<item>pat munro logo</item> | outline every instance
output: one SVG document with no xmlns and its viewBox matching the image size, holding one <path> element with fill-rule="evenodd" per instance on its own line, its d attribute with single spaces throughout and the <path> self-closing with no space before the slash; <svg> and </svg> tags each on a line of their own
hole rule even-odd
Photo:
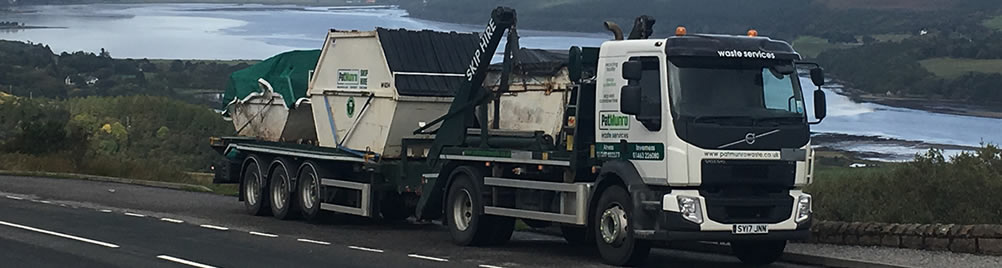
<svg viewBox="0 0 1002 268">
<path fill-rule="evenodd" d="M 775 53 L 759 51 L 748 51 L 731 50 L 727 51 L 716 51 L 720 57 L 737 58 L 750 58 L 771 59 L 776 59 Z"/>
</svg>

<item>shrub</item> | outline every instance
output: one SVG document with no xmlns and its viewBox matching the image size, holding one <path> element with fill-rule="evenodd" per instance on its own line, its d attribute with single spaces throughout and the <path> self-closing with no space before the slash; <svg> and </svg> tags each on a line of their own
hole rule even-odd
<svg viewBox="0 0 1002 268">
<path fill-rule="evenodd" d="M 834 170 L 818 173 L 816 182 L 806 189 L 815 196 L 815 212 L 818 219 L 844 221 L 866 221 L 900 223 L 948 223 L 963 224 L 996 223 L 1002 221 L 1002 200 L 994 196 L 1002 190 L 1002 151 L 997 146 L 988 144 L 972 152 L 965 152 L 947 159 L 940 150 L 933 149 L 924 154 L 916 155 L 914 160 L 888 169 L 866 170 Z"/>
</svg>

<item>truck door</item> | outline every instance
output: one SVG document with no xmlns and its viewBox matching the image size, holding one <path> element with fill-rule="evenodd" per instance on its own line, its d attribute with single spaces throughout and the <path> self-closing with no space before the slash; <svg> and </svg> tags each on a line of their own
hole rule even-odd
<svg viewBox="0 0 1002 268">
<path fill-rule="evenodd" d="M 638 170 L 646 184 L 667 184 L 666 156 L 665 152 L 667 135 L 671 129 L 667 106 L 667 69 L 661 56 L 653 55 L 606 59 L 606 63 L 600 63 L 604 68 L 600 80 L 602 85 L 597 102 L 597 134 L 596 158 L 630 160 Z M 623 77 L 624 65 L 626 61 L 640 62 L 641 66 L 640 79 L 629 81 Z M 632 100 L 623 99 L 623 87 L 628 85 L 639 86 L 640 101 L 626 104 L 620 102 Z M 622 109 L 624 104 L 628 109 L 633 106 L 639 106 L 637 110 L 626 113 Z"/>
</svg>

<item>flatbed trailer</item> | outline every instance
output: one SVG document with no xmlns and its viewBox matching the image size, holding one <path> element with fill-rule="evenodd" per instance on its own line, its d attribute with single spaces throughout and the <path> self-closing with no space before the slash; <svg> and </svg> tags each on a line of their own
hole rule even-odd
<svg viewBox="0 0 1002 268">
<path fill-rule="evenodd" d="M 428 80 L 458 77 L 463 80 L 444 110 L 438 97 L 410 106 L 417 110 L 382 117 L 396 120 L 388 124 L 362 122 L 370 103 L 379 103 L 376 87 L 320 89 L 333 45 L 324 49 L 310 91 L 319 142 L 303 144 L 265 141 L 246 137 L 212 138 L 211 145 L 223 156 L 216 165 L 215 183 L 240 183 L 240 198 L 251 215 L 271 214 L 280 219 L 315 219 L 324 211 L 397 221 L 412 216 L 419 220 L 440 220 L 449 227 L 454 244 L 476 246 L 498 245 L 509 241 L 517 218 L 534 227 L 559 225 L 567 242 L 595 246 L 605 262 L 614 265 L 636 265 L 646 258 L 652 241 L 698 240 L 731 242 L 736 256 L 748 264 L 772 263 L 782 254 L 786 241 L 807 238 L 811 221 L 811 197 L 801 189 L 812 180 L 813 159 L 808 125 L 825 118 L 825 93 L 815 90 L 815 122 L 808 122 L 796 66 L 807 65 L 818 88 L 825 80 L 817 64 L 803 62 L 787 43 L 757 36 L 752 30 L 747 36 L 689 35 L 681 26 L 673 37 L 649 40 L 654 19 L 639 16 L 627 41 L 616 24 L 606 23 L 617 38 L 598 47 L 570 47 L 566 66 L 572 86 L 560 95 L 562 107 L 541 107 L 563 115 L 556 136 L 541 130 L 504 130 L 497 121 L 515 112 L 496 107 L 489 123 L 490 103 L 518 96 L 508 90 L 517 38 L 514 9 L 497 8 L 479 41 L 465 75 L 393 71 L 394 60 L 385 52 L 395 83 L 384 83 L 381 88 L 401 87 L 416 75 Z M 483 88 L 487 65 L 507 30 L 508 39 L 499 87 L 494 92 Z M 688 98 L 739 111 L 744 114 L 689 114 L 702 110 L 673 102 Z M 364 131 L 365 126 L 377 129 L 372 147 L 352 148 L 353 140 L 337 134 Z M 366 103 L 347 130 L 335 128 L 336 118 L 352 118 L 356 97 Z M 381 75 L 360 69 L 337 69 L 338 79 L 361 73 L 375 80 Z M 347 103 L 347 117 L 338 117 L 331 103 Z M 416 97 L 397 94 L 381 103 L 413 101 Z M 416 111 L 438 111 L 430 122 L 420 118 Z M 407 134 L 393 129 L 409 123 L 417 129 Z M 367 33 L 340 33 L 347 38 L 367 38 Z M 352 47 L 358 39 L 346 39 L 341 47 Z M 724 92 L 732 87 L 741 87 L 747 91 Z M 749 95 L 732 99 L 726 93 Z M 386 32 L 385 36 L 401 37 L 400 33 Z M 737 103 L 731 106 L 720 106 L 716 102 Z M 327 135 L 334 143 L 323 144 Z"/>
</svg>

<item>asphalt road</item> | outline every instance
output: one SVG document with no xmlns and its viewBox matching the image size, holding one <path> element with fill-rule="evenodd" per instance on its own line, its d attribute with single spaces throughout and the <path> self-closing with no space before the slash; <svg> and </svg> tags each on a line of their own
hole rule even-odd
<svg viewBox="0 0 1002 268">
<path fill-rule="evenodd" d="M 234 197 L 121 184 L 61 179 L 0 176 L 0 266 L 9 267 L 299 267 L 314 266 L 337 267 L 604 267 L 593 250 L 567 245 L 561 238 L 517 231 L 511 242 L 502 247 L 488 248 L 459 247 L 451 244 L 445 228 L 437 224 L 383 223 L 348 217 L 328 217 L 318 222 L 282 221 L 268 217 L 256 217 L 245 214 L 241 203 Z M 743 267 L 734 256 L 655 249 L 645 267 Z M 778 262 L 771 267 L 804 267 Z"/>
</svg>

